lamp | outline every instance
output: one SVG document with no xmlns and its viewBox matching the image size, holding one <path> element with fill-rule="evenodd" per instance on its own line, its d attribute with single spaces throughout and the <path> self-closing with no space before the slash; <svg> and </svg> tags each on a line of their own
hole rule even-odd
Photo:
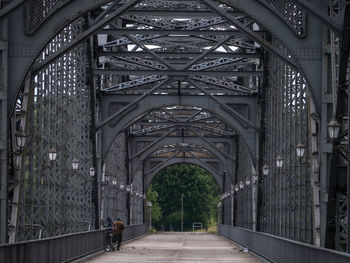
<svg viewBox="0 0 350 263">
<path fill-rule="evenodd" d="M 244 185 L 243 181 L 242 180 L 239 184 L 239 188 L 242 189 L 243 189 Z"/>
<path fill-rule="evenodd" d="M 15 134 L 16 138 L 17 146 L 21 148 L 23 148 L 25 145 L 26 141 L 26 137 L 27 137 L 25 132 L 21 129 Z"/>
<path fill-rule="evenodd" d="M 276 164 L 278 168 L 282 168 L 283 164 L 283 160 L 284 161 L 282 156 L 278 155 L 280 156 L 277 156 L 276 160 Z"/>
<path fill-rule="evenodd" d="M 57 157 L 57 152 L 55 148 L 53 147 L 51 147 L 48 153 L 49 153 L 49 160 L 51 161 L 55 161 Z"/>
<path fill-rule="evenodd" d="M 117 185 L 117 180 L 113 179 L 115 180 L 112 180 L 112 185 Z"/>
<path fill-rule="evenodd" d="M 328 127 L 328 131 L 330 139 L 332 139 L 332 140 L 337 138 L 338 136 L 341 125 L 338 122 L 334 116 L 328 124 L 327 127 Z"/>
<path fill-rule="evenodd" d="M 126 188 L 127 192 L 130 192 L 131 188 L 130 185 L 127 185 Z"/>
<path fill-rule="evenodd" d="M 235 187 L 235 191 L 238 192 L 239 188 L 238 184 L 236 184 Z"/>
<path fill-rule="evenodd" d="M 262 168 L 263 175 L 266 176 L 269 174 L 269 167 L 266 163 Z"/>
<path fill-rule="evenodd" d="M 106 174 L 104 176 L 105 180 L 104 178 L 105 182 L 107 182 L 109 181 L 109 176 L 110 175 Z"/>
<path fill-rule="evenodd" d="M 247 177 L 245 182 L 248 187 L 251 183 L 251 178 L 249 177 Z"/>
<path fill-rule="evenodd" d="M 73 170 L 77 170 L 78 168 L 79 162 L 77 158 L 73 158 L 72 162 L 72 166 Z"/>
<path fill-rule="evenodd" d="M 95 168 L 93 167 L 91 167 L 89 171 L 90 176 L 93 177 L 95 174 Z"/>
<path fill-rule="evenodd" d="M 120 189 L 124 189 L 124 184 L 120 184 Z"/>
<path fill-rule="evenodd" d="M 296 149 L 296 153 L 298 158 L 302 158 L 304 156 L 305 152 L 305 148 L 306 148 L 304 144 L 300 143 L 298 145 L 297 143 Z"/>
</svg>

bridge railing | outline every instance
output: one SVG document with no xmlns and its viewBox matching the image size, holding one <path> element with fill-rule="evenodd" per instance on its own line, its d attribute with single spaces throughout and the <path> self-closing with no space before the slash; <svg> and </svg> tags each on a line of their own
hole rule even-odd
<svg viewBox="0 0 350 263">
<path fill-rule="evenodd" d="M 106 238 L 106 230 L 96 230 L 94 231 L 83 232 L 70 234 L 49 238 L 38 240 L 25 241 L 16 243 L 0 245 L 0 262 L 9 263 L 47 263 L 70 262 L 106 248 L 107 243 Z M 126 227 L 123 233 L 123 242 L 140 236 L 146 234 L 148 230 L 146 223 L 141 225 L 136 225 L 126 226 Z"/>
<path fill-rule="evenodd" d="M 338 252 L 334 250 L 317 247 L 307 244 L 263 233 L 241 228 L 224 225 L 219 225 L 219 233 L 229 239 L 245 247 L 272 262 L 295 263 L 308 263 L 312 262 L 323 263 L 350 263 L 350 254 Z"/>
</svg>

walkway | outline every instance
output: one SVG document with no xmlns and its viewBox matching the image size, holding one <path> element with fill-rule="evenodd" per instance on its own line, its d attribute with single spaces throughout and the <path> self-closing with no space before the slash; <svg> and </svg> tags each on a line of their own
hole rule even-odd
<svg viewBox="0 0 350 263">
<path fill-rule="evenodd" d="M 158 234 L 150 235 L 132 242 L 126 244 L 122 246 L 120 251 L 108 252 L 102 254 L 86 262 L 92 263 L 135 262 L 179 262 L 183 263 L 198 262 L 213 262 L 218 263 L 222 262 L 239 263 L 237 262 L 252 263 L 261 262 L 260 260 L 248 253 L 241 252 L 239 248 L 220 236 L 212 234 L 198 233 L 167 233 L 165 234 Z"/>
</svg>

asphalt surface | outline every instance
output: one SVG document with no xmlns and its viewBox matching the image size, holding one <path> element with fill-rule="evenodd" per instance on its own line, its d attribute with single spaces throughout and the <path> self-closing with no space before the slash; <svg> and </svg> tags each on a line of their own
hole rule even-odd
<svg viewBox="0 0 350 263">
<path fill-rule="evenodd" d="M 149 235 L 131 242 L 127 243 L 122 246 L 120 251 L 105 252 L 85 262 L 92 263 L 103 263 L 126 262 L 130 263 L 135 262 L 139 263 L 144 262 L 179 262 L 183 263 L 198 262 L 213 262 L 217 263 L 224 262 L 238 263 L 239 262 L 254 263 L 262 261 L 247 252 L 243 252 L 242 249 L 220 236 L 214 234 L 200 233 L 166 233 L 162 234 L 157 234 Z"/>
</svg>

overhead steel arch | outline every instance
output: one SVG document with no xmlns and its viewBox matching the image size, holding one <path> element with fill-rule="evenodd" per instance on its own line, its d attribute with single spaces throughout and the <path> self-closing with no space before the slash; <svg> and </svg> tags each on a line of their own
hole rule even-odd
<svg viewBox="0 0 350 263">
<path fill-rule="evenodd" d="M 320 108 L 320 91 L 321 81 L 320 74 L 321 66 L 320 62 L 321 58 L 320 53 L 322 45 L 322 29 L 319 25 L 320 21 L 337 29 L 341 28 L 342 21 L 335 23 L 327 18 L 327 14 L 322 13 L 322 4 L 318 1 L 312 1 L 312 7 L 316 7 L 315 10 L 308 19 L 308 27 L 307 34 L 302 39 L 295 35 L 284 20 L 277 14 L 274 9 L 258 1 L 249 0 L 245 1 L 231 1 L 221 0 L 220 2 L 239 10 L 251 17 L 264 26 L 286 46 L 291 55 L 300 65 L 300 69 L 304 74 L 310 86 L 318 111 Z M 24 81 L 26 75 L 33 63 L 45 46 L 58 32 L 75 19 L 83 15 L 88 11 L 99 7 L 112 1 L 89 1 L 77 0 L 75 1 L 66 1 L 55 6 L 50 13 L 38 27 L 31 35 L 27 35 L 20 29 L 25 28 L 24 7 L 14 9 L 11 13 L 7 14 L 11 28 L 8 40 L 10 45 L 19 49 L 24 48 L 31 51 L 25 56 L 10 56 L 9 61 L 9 97 L 9 112 L 12 112 L 17 94 Z M 137 0 L 133 0 L 126 3 L 111 15 L 102 19 L 88 29 L 67 46 L 61 50 L 65 52 L 82 41 L 86 39 L 104 25 L 138 2 Z M 243 28 L 243 31 L 252 37 L 269 51 L 281 55 L 278 47 L 275 47 L 262 39 L 258 38 Z M 213 6 L 213 2 L 208 0 L 202 0 L 206 5 Z M 314 56 L 315 59 L 310 60 L 310 56 Z M 323 15 L 327 19 L 321 19 Z"/>
<path fill-rule="evenodd" d="M 198 97 L 186 96 L 181 96 L 181 105 L 189 105 L 205 109 L 217 116 L 230 127 L 238 132 L 247 146 L 252 157 L 252 160 L 254 164 L 256 163 L 257 153 L 257 142 L 258 132 L 253 125 L 249 126 L 236 117 L 238 116 L 243 119 L 246 119 L 243 116 L 231 109 L 225 103 L 219 104 L 213 98 L 205 96 Z M 176 96 L 147 96 L 133 105 L 131 103 L 123 109 L 127 113 L 123 114 L 123 110 L 114 115 L 118 118 L 118 123 L 113 128 L 106 124 L 102 127 L 102 155 L 104 159 L 111 144 L 118 134 L 137 120 L 137 118 L 161 106 L 170 106 L 175 105 L 179 102 L 179 98 Z M 255 123 L 256 117 L 252 108 L 249 117 L 252 117 L 246 122 Z M 230 97 L 230 103 L 240 102 L 242 103 L 243 98 L 234 97 Z M 108 110 L 107 107 L 102 110 L 102 116 L 108 116 Z M 129 110 L 129 105 L 134 106 L 130 112 Z"/>
<path fill-rule="evenodd" d="M 11 46 L 11 52 L 9 52 L 8 65 L 8 70 L 9 74 L 8 81 L 8 112 L 10 116 L 14 109 L 15 101 L 21 87 L 24 83 L 25 78 L 37 58 L 48 43 L 64 28 L 72 22 L 85 14 L 90 10 L 93 10 L 107 3 L 111 2 L 110 0 L 94 1 L 77 0 L 73 1 L 59 1 L 52 7 L 51 11 L 41 24 L 32 32 L 28 35 L 23 28 L 27 28 L 25 15 L 26 5 L 23 4 L 10 12 L 2 15 L 7 16 L 9 27 L 8 45 Z M 87 38 L 90 34 L 85 36 L 81 36 L 76 39 L 76 43 L 71 48 Z"/>
<path fill-rule="evenodd" d="M 222 193 L 224 188 L 223 184 L 222 175 L 221 175 L 217 172 L 209 167 L 205 167 L 202 163 L 197 160 L 193 159 L 193 160 L 188 159 L 182 160 L 182 158 L 178 158 L 176 159 L 171 159 L 165 163 L 160 167 L 156 169 L 146 177 L 145 184 L 145 190 L 147 191 L 148 188 L 151 183 L 152 180 L 160 171 L 169 166 L 180 163 L 184 163 L 193 164 L 198 166 L 208 171 L 208 173 L 212 175 L 218 184 L 219 188 Z"/>
<path fill-rule="evenodd" d="M 301 39 L 288 25 L 288 18 L 283 19 L 283 16 L 277 14 L 275 6 L 267 1 L 261 1 L 251 0 L 239 1 L 221 0 L 217 2 L 226 4 L 236 9 L 241 11 L 256 20 L 259 24 L 263 25 L 266 29 L 286 47 L 291 58 L 295 61 L 292 66 L 298 69 L 304 76 L 308 84 L 309 91 L 311 92 L 318 114 L 321 114 L 322 94 L 322 68 L 323 28 L 319 25 L 331 26 L 337 33 L 341 33 L 341 27 L 343 17 L 341 13 L 336 20 L 328 16 L 327 11 L 322 1 L 314 0 L 307 3 L 298 3 L 301 1 L 290 1 L 295 3 L 295 7 L 300 7 L 303 11 L 308 13 L 306 28 L 306 33 Z M 275 54 L 279 56 L 278 52 L 278 48 L 273 46 L 266 41 L 261 41 L 251 32 L 249 35 L 271 52 L 277 51 Z M 209 0 L 202 0 L 212 6 L 214 1 Z"/>
<path fill-rule="evenodd" d="M 234 163 L 235 161 L 234 156 L 230 156 L 226 153 L 220 150 L 208 142 L 199 137 L 195 137 L 187 138 L 183 142 L 183 138 L 177 137 L 166 137 L 153 144 L 151 147 L 147 148 L 141 153 L 137 156 L 133 155 L 135 157 L 130 159 L 131 164 L 132 174 L 136 171 L 149 156 L 160 148 L 165 145 L 180 143 L 189 143 L 198 145 L 210 151 L 222 164 L 225 169 L 233 181 L 234 169 Z"/>
</svg>

